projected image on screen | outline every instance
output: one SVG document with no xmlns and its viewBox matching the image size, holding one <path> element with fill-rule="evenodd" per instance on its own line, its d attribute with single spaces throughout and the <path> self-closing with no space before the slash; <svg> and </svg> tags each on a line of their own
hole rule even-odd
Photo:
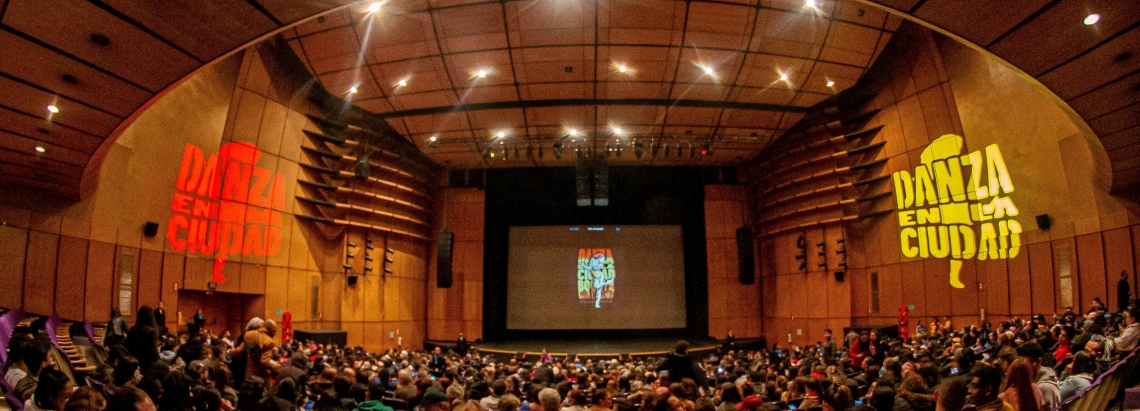
<svg viewBox="0 0 1140 411">
<path fill-rule="evenodd" d="M 665 329 L 686 328 L 684 264 L 680 226 L 540 226 L 540 227 L 510 227 L 508 273 L 507 328 L 519 330 L 632 329 Z"/>
<path fill-rule="evenodd" d="M 594 304 L 596 308 L 601 308 L 602 302 L 611 303 L 614 297 L 614 287 L 615 275 L 614 264 L 611 249 L 584 249 L 578 251 L 577 286 L 580 302 Z"/>
</svg>

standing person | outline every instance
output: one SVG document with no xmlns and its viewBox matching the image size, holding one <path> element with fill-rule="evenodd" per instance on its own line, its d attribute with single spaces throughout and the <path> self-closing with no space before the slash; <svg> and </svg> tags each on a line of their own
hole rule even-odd
<svg viewBox="0 0 1140 411">
<path fill-rule="evenodd" d="M 118 308 L 111 308 L 111 318 L 106 327 L 104 339 L 104 346 L 109 347 L 122 344 L 126 338 L 127 332 L 129 327 Z"/>
<path fill-rule="evenodd" d="M 274 360 L 274 351 L 276 347 L 273 337 L 276 332 L 276 323 L 271 320 L 266 320 L 259 328 L 247 331 L 243 336 L 243 343 L 229 351 L 230 356 L 244 355 L 246 359 L 246 376 L 255 375 L 269 382 L 282 364 Z"/>
<path fill-rule="evenodd" d="M 822 346 L 823 352 L 825 359 L 830 359 L 834 357 L 836 352 L 837 344 L 834 338 L 832 338 L 832 330 L 829 328 L 824 330 L 824 337 Z"/>
<path fill-rule="evenodd" d="M 128 330 L 126 342 L 126 347 L 130 352 L 139 362 L 140 370 L 149 370 L 151 366 L 159 359 L 159 335 L 152 308 L 145 305 L 139 308 L 136 318 L 136 323 Z"/>
<path fill-rule="evenodd" d="M 198 309 L 193 317 L 193 321 L 200 333 L 204 329 L 205 323 L 205 319 L 202 310 Z"/>
<path fill-rule="evenodd" d="M 462 356 L 466 356 L 467 352 L 469 348 L 468 345 L 467 340 L 463 334 L 464 333 L 459 333 L 456 346 L 456 353 Z"/>
<path fill-rule="evenodd" d="M 166 314 L 163 302 L 159 301 L 158 306 L 154 310 L 154 316 L 156 324 L 158 327 L 161 336 L 165 336 L 168 332 L 166 325 Z"/>
<path fill-rule="evenodd" d="M 707 386 L 706 377 L 705 372 L 698 372 L 697 364 L 688 356 L 687 352 L 689 345 L 688 341 L 681 340 L 676 343 L 674 352 L 668 354 L 665 361 L 660 368 L 668 371 L 668 377 L 670 382 L 680 382 L 685 378 L 689 378 L 702 387 Z"/>
<path fill-rule="evenodd" d="M 1130 301 L 1130 288 L 1127 279 L 1128 275 L 1127 271 L 1122 270 L 1120 274 L 1120 278 L 1117 284 L 1117 300 L 1118 312 L 1122 312 L 1126 311 Z"/>
</svg>

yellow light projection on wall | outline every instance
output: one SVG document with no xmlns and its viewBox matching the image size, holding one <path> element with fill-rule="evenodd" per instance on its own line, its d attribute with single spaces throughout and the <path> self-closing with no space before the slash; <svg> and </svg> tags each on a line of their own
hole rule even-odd
<svg viewBox="0 0 1140 411">
<path fill-rule="evenodd" d="M 1020 213 L 1008 195 L 1015 190 L 1000 150 L 996 143 L 962 156 L 963 137 L 952 134 L 946 134 L 933 141 L 921 154 L 920 161 L 913 174 L 905 170 L 892 173 L 897 203 L 901 249 L 907 258 L 950 258 L 950 284 L 956 288 L 965 288 L 959 277 L 963 260 L 973 258 L 980 260 L 1013 258 L 1018 255 L 1021 243 L 1022 226 L 1015 218 Z M 976 223 L 981 233 L 975 231 Z"/>
</svg>

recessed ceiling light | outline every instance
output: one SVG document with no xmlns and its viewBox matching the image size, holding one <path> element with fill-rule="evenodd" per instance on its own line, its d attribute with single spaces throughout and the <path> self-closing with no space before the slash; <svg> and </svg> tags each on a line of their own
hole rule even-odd
<svg viewBox="0 0 1140 411">
<path fill-rule="evenodd" d="M 618 71 L 621 73 L 625 73 L 628 71 L 628 67 L 625 65 L 623 64 L 618 66 Z"/>
<path fill-rule="evenodd" d="M 406 79 L 401 79 L 400 81 L 399 79 L 398 86 L 401 87 L 406 87 L 407 85 L 408 84 Z"/>
<path fill-rule="evenodd" d="M 568 135 L 571 136 L 576 136 L 578 135 L 578 131 L 577 130 L 572 128 L 568 130 Z"/>
<path fill-rule="evenodd" d="M 780 76 L 780 80 L 783 81 L 787 81 L 789 80 L 789 76 L 785 73 L 781 73 Z"/>
<path fill-rule="evenodd" d="M 61 111 L 60 110 L 57 106 L 53 105 L 48 105 L 47 108 L 48 111 L 54 114 L 54 113 L 58 113 Z"/>
<path fill-rule="evenodd" d="M 376 1 L 369 4 L 366 10 L 369 13 L 374 13 L 380 11 L 380 10 L 382 6 L 382 2 Z"/>
<path fill-rule="evenodd" d="M 1091 25 L 1095 24 L 1099 21 L 1101 16 L 1099 14 L 1093 13 L 1087 16 L 1083 21 L 1085 25 Z"/>
<path fill-rule="evenodd" d="M 618 127 L 614 127 L 613 129 L 613 133 L 616 135 L 620 135 L 619 136 L 623 134 L 623 130 L 622 129 Z"/>
<path fill-rule="evenodd" d="M 358 93 L 358 88 L 354 86 L 350 88 L 349 91 L 350 94 L 354 94 Z"/>
<path fill-rule="evenodd" d="M 714 70 L 713 67 L 709 66 L 704 66 L 703 70 L 706 75 L 712 75 L 714 74 Z"/>
<path fill-rule="evenodd" d="M 429 139 L 429 141 L 433 142 L 437 141 L 437 136 L 431 136 Z"/>
<path fill-rule="evenodd" d="M 35 149 L 36 152 L 42 153 L 46 152 L 46 149 L 42 146 L 36 146 Z"/>
<path fill-rule="evenodd" d="M 506 136 L 505 132 L 499 131 L 496 135 L 497 138 L 504 138 Z"/>
<path fill-rule="evenodd" d="M 828 80 L 826 84 L 827 87 L 833 87 L 835 85 L 835 81 L 829 80 Z"/>
<path fill-rule="evenodd" d="M 815 0 L 806 0 L 805 2 L 805 6 L 803 7 L 810 8 L 816 8 L 817 6 L 817 4 Z"/>
<path fill-rule="evenodd" d="M 486 70 L 480 70 L 476 73 L 476 77 L 481 78 L 485 78 L 487 75 L 488 74 Z"/>
</svg>

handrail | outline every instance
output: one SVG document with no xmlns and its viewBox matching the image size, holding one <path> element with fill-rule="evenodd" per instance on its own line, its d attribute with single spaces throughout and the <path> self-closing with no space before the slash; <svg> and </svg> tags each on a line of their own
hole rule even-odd
<svg viewBox="0 0 1140 411">
<path fill-rule="evenodd" d="M 1095 379 L 1092 384 L 1080 391 L 1072 397 L 1062 402 L 1054 411 L 1075 411 L 1080 410 L 1107 409 L 1108 404 L 1121 395 L 1126 385 L 1126 379 L 1132 377 L 1140 366 L 1140 357 L 1134 349 L 1126 356 L 1114 364 L 1107 370 Z"/>
</svg>

